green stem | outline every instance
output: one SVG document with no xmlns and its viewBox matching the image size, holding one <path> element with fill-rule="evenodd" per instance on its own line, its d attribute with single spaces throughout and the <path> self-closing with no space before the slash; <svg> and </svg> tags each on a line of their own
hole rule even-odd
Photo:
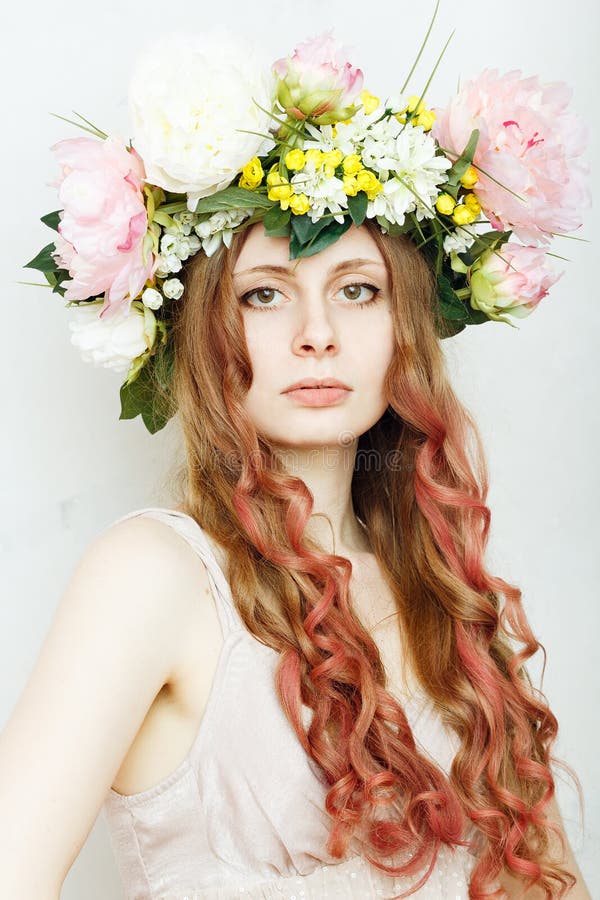
<svg viewBox="0 0 600 900">
<path fill-rule="evenodd" d="M 416 58 L 411 69 L 410 70 L 401 89 L 400 93 L 403 94 L 412 75 L 419 61 L 423 51 L 426 45 L 436 18 L 438 11 L 440 0 L 437 0 L 435 9 L 428 28 L 427 32 L 419 50 Z"/>
</svg>

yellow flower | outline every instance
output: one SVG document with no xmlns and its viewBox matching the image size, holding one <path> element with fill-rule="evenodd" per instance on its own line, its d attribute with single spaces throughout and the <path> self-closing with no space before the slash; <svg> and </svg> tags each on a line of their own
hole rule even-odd
<svg viewBox="0 0 600 900">
<path fill-rule="evenodd" d="M 336 149 L 323 153 L 323 165 L 331 166 L 335 169 L 342 162 L 343 156 L 342 150 L 337 149 Z"/>
<path fill-rule="evenodd" d="M 356 196 L 359 190 L 359 188 L 356 177 L 353 175 L 344 175 L 343 180 L 343 190 L 347 196 Z"/>
<path fill-rule="evenodd" d="M 354 153 L 346 156 L 343 160 L 343 170 L 345 175 L 355 175 L 363 168 L 360 156 Z"/>
<path fill-rule="evenodd" d="M 452 217 L 454 222 L 458 225 L 465 225 L 473 223 L 477 217 L 477 216 L 468 206 L 460 205 L 455 207 Z"/>
<path fill-rule="evenodd" d="M 416 95 L 411 95 L 408 99 L 405 107 L 394 115 L 398 122 L 402 124 L 406 124 L 407 118 L 406 113 L 411 113 L 412 115 L 410 120 L 412 125 L 421 125 L 426 132 L 431 129 L 436 118 L 434 111 L 426 108 L 423 99 L 419 104 L 419 97 Z"/>
<path fill-rule="evenodd" d="M 441 193 L 438 197 L 435 203 L 436 208 L 442 215 L 451 215 L 456 207 L 456 202 L 452 196 L 446 193 Z"/>
<path fill-rule="evenodd" d="M 323 153 L 322 158 L 323 171 L 327 177 L 333 177 L 335 174 L 335 170 L 342 160 L 343 156 L 342 152 L 338 149 L 334 149 Z"/>
<path fill-rule="evenodd" d="M 383 185 L 381 184 L 373 173 L 367 170 L 363 170 L 356 175 L 356 177 L 358 188 L 366 193 L 369 200 L 373 200 L 379 192 L 383 190 Z"/>
<path fill-rule="evenodd" d="M 468 190 L 472 189 L 479 179 L 478 174 L 475 168 L 471 164 L 469 166 L 461 178 L 460 181 L 463 187 L 464 187 Z"/>
<path fill-rule="evenodd" d="M 287 209 L 293 192 L 291 185 L 287 184 L 283 184 L 279 185 L 276 185 L 270 188 L 268 192 L 268 199 L 275 201 L 279 201 L 282 209 Z"/>
<path fill-rule="evenodd" d="M 374 111 L 380 103 L 380 99 L 369 92 L 365 88 L 360 94 L 360 100 L 363 106 L 364 111 L 367 115 Z"/>
<path fill-rule="evenodd" d="M 239 182 L 240 187 L 252 190 L 260 185 L 264 174 L 261 163 L 258 157 L 254 157 L 243 167 L 241 176 Z"/>
<path fill-rule="evenodd" d="M 318 149 L 312 148 L 307 150 L 305 154 L 307 163 L 312 162 L 317 170 L 322 164 L 323 152 Z"/>
<path fill-rule="evenodd" d="M 270 186 L 276 186 L 283 185 L 288 183 L 288 179 L 285 177 L 280 175 L 277 164 L 272 168 L 267 176 L 266 182 Z"/>
<path fill-rule="evenodd" d="M 296 171 L 301 170 L 304 166 L 306 162 L 305 154 L 302 150 L 297 148 L 288 152 L 285 157 L 285 164 L 288 169 Z"/>
<path fill-rule="evenodd" d="M 406 109 L 408 112 L 415 113 L 418 115 L 422 113 L 425 109 L 424 101 L 419 102 L 419 96 L 415 95 L 411 95 L 408 99 Z"/>
<path fill-rule="evenodd" d="M 300 215 L 307 213 L 310 207 L 310 203 L 307 196 L 303 193 L 299 194 L 293 194 L 289 200 L 289 205 L 293 214 Z"/>
<path fill-rule="evenodd" d="M 470 193 L 464 196 L 464 203 L 475 215 L 479 215 L 481 210 L 481 206 L 475 194 Z"/>
<path fill-rule="evenodd" d="M 426 132 L 430 130 L 435 122 L 436 116 L 435 112 L 432 110 L 425 110 L 410 121 L 416 125 L 421 125 Z"/>
</svg>

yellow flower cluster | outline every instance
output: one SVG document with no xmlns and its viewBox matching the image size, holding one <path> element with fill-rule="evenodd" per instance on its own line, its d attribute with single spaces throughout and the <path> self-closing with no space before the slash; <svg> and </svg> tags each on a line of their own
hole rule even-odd
<svg viewBox="0 0 600 900">
<path fill-rule="evenodd" d="M 451 216 L 454 222 L 459 225 L 464 225 L 473 223 L 478 217 L 481 210 L 481 206 L 475 194 L 469 193 L 464 196 L 462 204 L 457 203 L 452 196 L 446 193 L 442 193 L 438 197 L 435 204 L 437 211 L 446 216 Z"/>
<path fill-rule="evenodd" d="M 411 95 L 408 99 L 406 108 L 395 114 L 396 119 L 402 124 L 406 124 L 406 113 L 411 113 L 410 123 L 415 126 L 419 125 L 422 126 L 425 132 L 430 131 L 435 121 L 436 117 L 434 111 L 426 108 L 423 101 L 419 102 L 419 97 L 415 95 Z"/>
<path fill-rule="evenodd" d="M 292 186 L 287 178 L 279 173 L 277 163 L 272 166 L 267 178 L 268 192 L 268 199 L 275 201 L 279 201 L 280 205 L 283 210 L 291 209 L 292 213 L 298 215 L 305 214 L 310 209 L 310 204 L 307 196 L 303 193 L 299 194 L 295 194 Z"/>
<path fill-rule="evenodd" d="M 384 187 L 375 175 L 364 167 L 358 154 L 350 154 L 344 157 L 339 149 L 324 152 L 315 148 L 306 150 L 294 149 L 289 151 L 284 159 L 288 171 L 300 172 L 308 163 L 313 163 L 316 169 L 322 169 L 326 177 L 333 177 L 337 168 L 341 165 L 343 172 L 343 189 L 347 196 L 354 196 L 361 190 L 365 192 L 369 200 L 373 200 Z M 278 164 L 274 164 L 267 176 L 268 199 L 279 202 L 283 210 L 290 208 L 293 213 L 298 215 L 305 214 L 310 209 L 310 202 L 304 193 L 296 194 L 287 177 L 280 174 Z"/>
<path fill-rule="evenodd" d="M 456 202 L 451 195 L 447 193 L 441 193 L 438 197 L 435 204 L 436 208 L 441 215 L 451 216 L 456 225 L 465 225 L 473 223 L 478 217 L 481 210 L 481 206 L 478 199 L 474 193 L 468 193 L 464 195 L 462 204 Z M 477 170 L 470 165 L 460 180 L 463 187 L 468 190 L 472 189 L 478 180 Z"/>
</svg>

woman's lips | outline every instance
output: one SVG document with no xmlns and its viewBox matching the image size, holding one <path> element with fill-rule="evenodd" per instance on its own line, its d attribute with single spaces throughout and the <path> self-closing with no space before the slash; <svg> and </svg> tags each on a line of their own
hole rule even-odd
<svg viewBox="0 0 600 900">
<path fill-rule="evenodd" d="M 336 387 L 320 387 L 315 388 L 300 388 L 290 391 L 285 392 L 285 395 L 295 400 L 304 405 L 311 406 L 326 406 L 337 402 L 345 398 L 352 392 L 348 389 Z"/>
</svg>

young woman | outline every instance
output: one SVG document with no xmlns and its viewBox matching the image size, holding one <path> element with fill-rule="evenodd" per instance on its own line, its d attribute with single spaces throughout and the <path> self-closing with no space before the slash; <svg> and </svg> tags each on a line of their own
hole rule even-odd
<svg viewBox="0 0 600 900">
<path fill-rule="evenodd" d="M 5 896 L 55 898 L 100 809 L 104 807 L 127 898 L 338 897 L 589 897 L 556 808 L 550 750 L 559 726 L 545 699 L 531 684 L 524 664 L 540 646 L 527 622 L 519 590 L 486 570 L 484 555 L 490 522 L 486 468 L 477 428 L 448 383 L 440 341 L 453 320 L 447 308 L 465 298 L 458 291 L 440 307 L 441 273 L 408 233 L 389 233 L 374 216 L 350 223 L 302 260 L 292 258 L 303 238 L 319 239 L 296 191 L 298 218 L 286 236 L 279 207 L 267 222 L 251 221 L 216 247 L 190 258 L 181 274 L 182 293 L 169 288 L 169 253 L 190 222 L 182 217 L 172 226 L 173 206 L 154 194 L 118 248 L 129 254 L 156 226 L 174 228 L 154 268 L 145 245 L 140 292 L 145 329 L 158 300 L 168 299 L 174 366 L 168 397 L 179 416 L 187 452 L 179 507 L 136 509 L 108 527 L 87 549 L 68 586 L 29 683 L 0 740 L 0 868 Z M 268 169 L 266 196 L 286 210 L 295 171 L 317 165 L 285 147 L 285 168 Z M 56 252 L 75 283 L 81 276 L 83 250 L 66 205 Z M 477 257 L 454 256 L 454 273 L 469 268 L 471 308 L 475 310 Z M 466 166 L 447 181 L 465 212 Z M 377 196 L 374 170 L 362 168 L 365 195 Z M 123 180 L 142 197 L 136 162 Z M 77 167 L 76 146 L 63 173 L 66 181 Z M 258 156 L 242 178 L 263 172 Z M 331 168 L 356 166 L 351 153 Z M 136 271 L 127 269 L 130 303 Z M 102 312 L 117 301 L 107 289 Z M 139 354 L 136 373 L 153 357 Z"/>
</svg>

